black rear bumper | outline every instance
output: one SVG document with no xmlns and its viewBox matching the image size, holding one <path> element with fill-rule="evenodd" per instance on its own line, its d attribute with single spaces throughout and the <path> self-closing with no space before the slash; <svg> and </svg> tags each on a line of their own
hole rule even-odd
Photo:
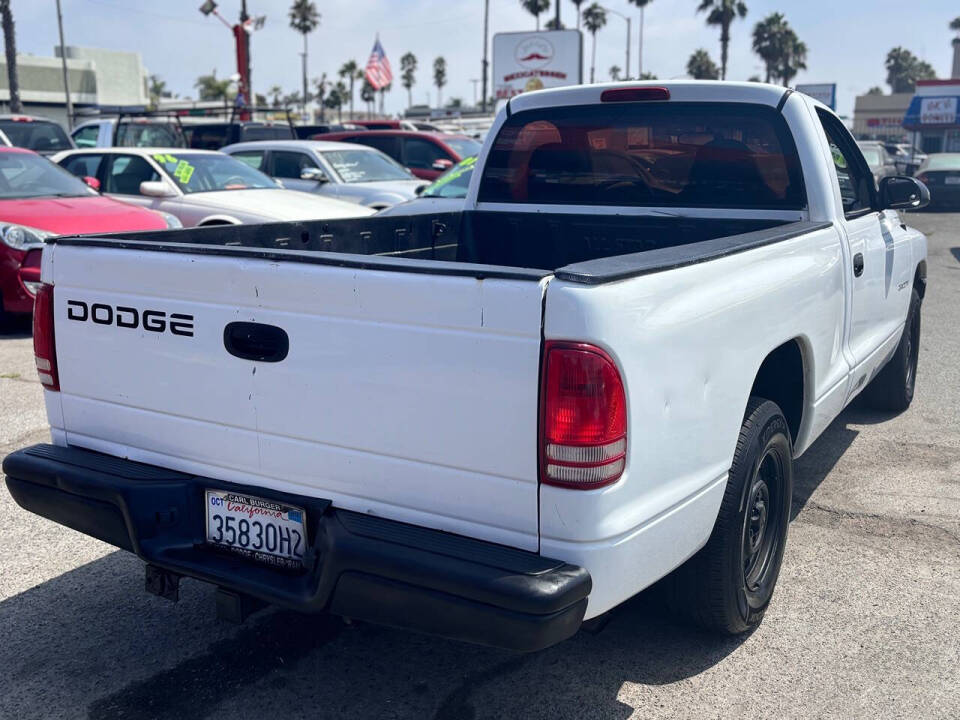
<svg viewBox="0 0 960 720">
<path fill-rule="evenodd" d="M 77 448 L 37 445 L 12 453 L 2 462 L 10 493 L 22 508 L 134 553 L 151 564 L 171 572 L 203 580 L 268 603 L 306 612 L 328 612 L 466 641 L 524 651 L 540 650 L 574 635 L 581 624 L 592 582 L 585 569 L 521 550 L 331 507 L 328 501 L 203 478 Z M 293 573 L 251 563 L 204 545 L 203 491 L 208 488 L 229 489 L 278 500 L 306 509 L 308 545 L 303 572 Z"/>
</svg>

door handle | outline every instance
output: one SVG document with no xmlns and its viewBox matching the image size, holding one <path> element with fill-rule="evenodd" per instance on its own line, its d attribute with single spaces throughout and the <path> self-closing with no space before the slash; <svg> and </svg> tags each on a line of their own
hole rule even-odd
<svg viewBox="0 0 960 720">
<path fill-rule="evenodd" d="M 279 362 L 285 359 L 289 350 L 289 338 L 287 334 L 282 328 L 267 324 L 247 322 L 231 322 L 224 327 L 224 346 L 230 354 L 242 359 L 263 362 Z"/>
<path fill-rule="evenodd" d="M 862 253 L 856 253 L 853 258 L 853 271 L 855 276 L 859 277 L 863 274 L 864 266 L 864 259 Z"/>
</svg>

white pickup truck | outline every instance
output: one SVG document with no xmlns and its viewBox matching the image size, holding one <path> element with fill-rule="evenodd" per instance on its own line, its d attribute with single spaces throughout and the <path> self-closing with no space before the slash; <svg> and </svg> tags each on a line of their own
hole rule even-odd
<svg viewBox="0 0 960 720">
<path fill-rule="evenodd" d="M 853 138 L 833 112 L 802 94 L 763 84 L 672 82 L 586 86 L 513 97 L 494 122 L 462 212 L 56 239 L 45 248 L 35 315 L 35 351 L 53 442 L 16 451 L 2 464 L 11 495 L 26 509 L 135 553 L 145 560 L 147 589 L 175 600 L 182 575 L 214 583 L 221 615 L 239 619 L 261 603 L 346 616 L 526 651 L 550 646 L 660 579 L 677 610 L 711 629 L 736 634 L 759 624 L 771 598 L 786 544 L 794 461 L 861 390 L 879 407 L 903 411 L 914 395 L 927 240 L 896 212 L 927 203 L 927 189 L 913 178 L 886 177 L 877 185 Z"/>
</svg>

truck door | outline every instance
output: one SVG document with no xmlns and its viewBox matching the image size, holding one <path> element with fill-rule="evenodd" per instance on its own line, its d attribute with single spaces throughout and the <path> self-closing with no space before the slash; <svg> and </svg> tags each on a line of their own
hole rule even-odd
<svg viewBox="0 0 960 720">
<path fill-rule="evenodd" d="M 827 113 L 818 111 L 829 146 L 844 213 L 840 225 L 849 247 L 849 274 L 847 346 L 853 370 L 850 393 L 859 391 L 886 357 L 885 349 L 904 320 L 909 293 L 900 288 L 912 262 L 910 247 L 896 213 L 880 211 L 875 181 L 863 156 L 849 132 L 837 119 Z"/>
</svg>

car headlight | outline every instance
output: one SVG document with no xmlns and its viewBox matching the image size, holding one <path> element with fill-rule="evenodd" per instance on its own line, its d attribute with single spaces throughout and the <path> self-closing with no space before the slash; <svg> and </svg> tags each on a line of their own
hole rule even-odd
<svg viewBox="0 0 960 720">
<path fill-rule="evenodd" d="M 160 211 L 156 211 L 165 219 L 166 225 L 168 229 L 178 229 L 183 228 L 181 221 L 174 215 L 166 212 Z"/>
<path fill-rule="evenodd" d="M 17 250 L 27 250 L 43 246 L 45 239 L 52 237 L 56 234 L 47 231 L 31 227 L 16 224 L 6 223 L 0 223 L 0 239 L 8 246 Z"/>
</svg>

